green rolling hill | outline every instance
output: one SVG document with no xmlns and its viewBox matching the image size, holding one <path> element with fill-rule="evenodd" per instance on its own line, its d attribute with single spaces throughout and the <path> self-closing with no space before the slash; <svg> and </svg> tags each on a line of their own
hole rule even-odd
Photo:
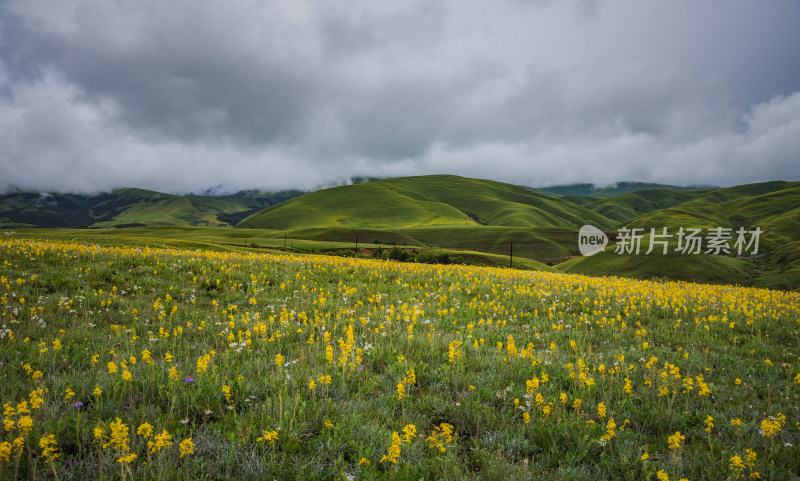
<svg viewBox="0 0 800 481">
<path fill-rule="evenodd" d="M 496 182 L 452 176 L 425 176 L 390 179 L 317 191 L 266 209 L 244 220 L 237 227 L 282 230 L 290 237 L 345 243 L 359 241 L 363 244 L 399 244 L 411 246 L 461 249 L 528 258 L 555 265 L 560 271 L 596 275 L 618 275 L 645 278 L 665 278 L 705 282 L 725 282 L 796 289 L 800 284 L 800 206 L 800 182 L 770 182 L 732 187 L 700 190 L 656 188 L 651 184 L 644 190 L 603 197 L 574 196 L 546 197 L 527 188 Z M 654 254 L 644 256 L 650 236 L 645 237 L 641 256 L 613 254 L 613 244 L 617 228 L 624 227 L 667 227 L 674 235 L 680 227 L 762 228 L 761 247 L 758 256 L 690 255 L 675 253 L 674 238 L 668 255 Z M 584 224 L 595 225 L 610 234 L 612 246 L 606 252 L 590 257 L 580 257 L 577 247 L 577 230 Z"/>
<path fill-rule="evenodd" d="M 708 228 L 712 227 L 749 228 L 760 227 L 764 233 L 761 237 L 766 247 L 777 248 L 785 244 L 800 240 L 800 182 L 768 182 L 708 191 L 690 200 L 672 207 L 656 210 L 629 220 L 625 225 L 631 227 L 673 227 L 688 226 Z"/>
<path fill-rule="evenodd" d="M 574 255 L 576 250 L 575 233 L 585 222 L 610 229 L 616 222 L 591 210 L 558 198 L 542 195 L 528 188 L 498 182 L 447 175 L 435 175 L 389 179 L 316 191 L 263 210 L 238 224 L 239 228 L 284 230 L 289 237 L 340 242 L 355 242 L 357 238 L 363 243 L 455 248 L 509 256 L 515 250 L 517 258 L 528 258 L 552 264 Z"/>
<path fill-rule="evenodd" d="M 590 274 L 617 274 L 642 278 L 656 277 L 713 282 L 726 282 L 789 289 L 800 289 L 800 182 L 767 182 L 691 193 L 692 197 L 684 202 L 668 207 L 654 210 L 620 223 L 617 227 L 643 228 L 646 234 L 652 228 L 667 227 L 670 234 L 676 235 L 680 227 L 705 229 L 718 227 L 731 228 L 735 242 L 735 231 L 742 227 L 748 230 L 761 228 L 759 251 L 756 255 L 736 256 L 735 250 L 729 255 L 687 255 L 672 253 L 665 255 L 656 254 L 636 256 L 613 254 L 614 246 L 609 246 L 606 251 L 590 257 L 579 257 L 559 265 L 559 269 L 566 272 Z M 642 239 L 643 254 L 649 244 L 649 234 Z M 615 202 L 630 196 L 626 194 L 608 199 Z M 669 245 L 672 252 L 678 245 L 674 237 Z M 613 245 L 616 228 L 609 233 Z M 586 204 L 596 208 L 603 204 Z"/>
<path fill-rule="evenodd" d="M 607 276 L 611 275 L 641 279 L 665 279 L 693 282 L 753 285 L 752 267 L 748 261 L 725 256 L 701 255 L 690 256 L 672 252 L 666 255 L 634 256 L 613 254 L 613 252 L 603 252 L 590 257 L 578 257 L 557 265 L 558 271 L 596 276 Z"/>
<path fill-rule="evenodd" d="M 696 191 L 661 189 L 652 189 L 622 194 L 611 197 L 598 199 L 593 198 L 588 202 L 580 204 L 608 218 L 621 222 L 625 222 L 648 213 L 682 204 L 697 197 L 706 191 Z M 570 197 L 574 203 L 577 198 Z"/>
<path fill-rule="evenodd" d="M 14 193 L 0 196 L 0 227 L 7 228 L 41 227 L 86 228 L 132 226 L 231 226 L 251 214 L 269 206 L 302 194 L 299 190 L 273 193 L 246 191 L 226 196 L 171 195 L 142 189 L 127 188 L 94 195 L 26 193 Z"/>
<path fill-rule="evenodd" d="M 330 227 L 397 229 L 428 227 L 475 227 L 482 226 L 578 228 L 585 223 L 592 223 L 604 227 L 610 227 L 615 223 L 593 211 L 560 199 L 546 196 L 527 188 L 498 182 L 447 175 L 396 178 L 355 185 L 335 187 L 310 193 L 264 210 L 242 221 L 237 227 L 246 228 L 262 228 L 288 230 L 301 228 Z"/>
<path fill-rule="evenodd" d="M 723 282 L 797 289 L 800 285 L 800 206 L 800 182 L 770 182 L 725 188 L 702 189 L 666 189 L 654 184 L 622 184 L 616 187 L 625 192 L 609 197 L 577 196 L 555 197 L 542 195 L 528 188 L 490 181 L 452 176 L 423 176 L 389 179 L 316 191 L 268 208 L 245 219 L 236 227 L 284 231 L 289 237 L 342 243 L 385 244 L 459 249 L 528 258 L 552 265 L 564 272 L 649 278 L 665 278 L 705 282 Z M 673 252 L 676 246 L 674 238 L 668 255 L 652 254 L 645 257 L 649 235 L 644 238 L 641 256 L 613 254 L 614 238 L 618 228 L 623 227 L 667 227 L 674 235 L 680 227 L 762 228 L 761 247 L 758 256 L 688 255 Z M 577 231 L 583 224 L 592 224 L 608 233 L 612 244 L 605 252 L 591 257 L 580 257 L 577 246 Z M 626 192 L 637 185 L 645 190 Z"/>
</svg>

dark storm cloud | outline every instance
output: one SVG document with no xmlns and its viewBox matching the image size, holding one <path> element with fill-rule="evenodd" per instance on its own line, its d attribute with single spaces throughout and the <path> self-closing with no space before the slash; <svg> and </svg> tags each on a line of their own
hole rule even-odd
<svg viewBox="0 0 800 481">
<path fill-rule="evenodd" d="M 409 175 L 446 172 L 530 184 L 632 180 L 725 185 L 771 179 L 800 179 L 800 64 L 793 59 L 800 42 L 800 8 L 796 2 L 637 1 L 349 2 L 178 1 L 16 0 L 0 4 L 0 186 L 47 190 L 98 190 L 131 185 L 182 193 L 222 185 L 227 189 L 309 187 L 358 175 Z"/>
</svg>

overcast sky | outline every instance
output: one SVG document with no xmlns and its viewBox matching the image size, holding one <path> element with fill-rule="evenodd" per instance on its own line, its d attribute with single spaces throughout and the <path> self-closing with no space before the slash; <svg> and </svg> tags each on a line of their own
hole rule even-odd
<svg viewBox="0 0 800 481">
<path fill-rule="evenodd" d="M 584 182 L 603 184 L 626 180 L 692 185 L 728 185 L 777 179 L 800 180 L 800 4 L 797 0 L 483 0 L 423 1 L 107 0 L 0 0 L 0 192 L 12 186 L 26 190 L 93 192 L 129 186 L 179 193 L 218 190 L 308 188 L 338 182 L 352 175 L 389 176 L 449 173 L 535 186 Z"/>
</svg>

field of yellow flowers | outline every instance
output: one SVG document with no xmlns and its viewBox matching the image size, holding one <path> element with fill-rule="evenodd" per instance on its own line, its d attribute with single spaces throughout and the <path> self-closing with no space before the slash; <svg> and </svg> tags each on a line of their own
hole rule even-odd
<svg viewBox="0 0 800 481">
<path fill-rule="evenodd" d="M 659 480 L 800 479 L 800 294 L 747 288 L 633 280 L 461 266 L 440 266 L 359 259 L 245 252 L 184 245 L 148 246 L 145 241 L 8 234 L 0 236 L 0 394 L 4 425 L 0 440 L 0 479 L 655 479 Z"/>
</svg>

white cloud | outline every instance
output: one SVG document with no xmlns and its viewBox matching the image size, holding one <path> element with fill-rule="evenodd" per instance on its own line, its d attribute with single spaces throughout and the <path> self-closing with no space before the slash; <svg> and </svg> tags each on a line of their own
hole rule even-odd
<svg viewBox="0 0 800 481">
<path fill-rule="evenodd" d="M 227 189 L 309 187 L 354 175 L 405 175 L 451 173 L 535 185 L 576 182 L 610 183 L 622 180 L 725 185 L 774 179 L 800 179 L 800 68 L 791 47 L 800 43 L 800 7 L 794 1 L 750 2 L 681 1 L 646 4 L 637 1 L 437 2 L 378 3 L 364 0 L 343 6 L 302 1 L 268 3 L 243 0 L 228 4 L 209 1 L 137 2 L 14 0 L 0 5 L 0 188 L 92 191 L 131 186 L 178 192 L 199 191 L 220 185 Z"/>
</svg>

